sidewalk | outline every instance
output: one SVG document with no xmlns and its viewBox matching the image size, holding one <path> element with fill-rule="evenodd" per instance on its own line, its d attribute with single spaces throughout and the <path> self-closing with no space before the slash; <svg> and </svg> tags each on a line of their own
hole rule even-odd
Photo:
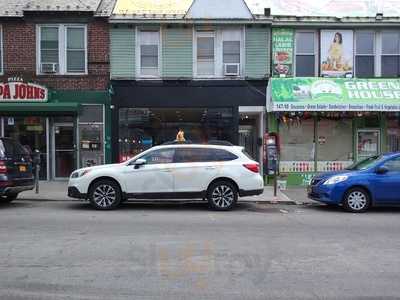
<svg viewBox="0 0 400 300">
<path fill-rule="evenodd" d="M 290 188 L 284 192 L 278 191 L 277 197 L 274 197 L 273 192 L 273 187 L 269 186 L 266 186 L 262 195 L 240 198 L 240 202 L 256 202 L 288 204 L 295 204 L 316 203 L 308 198 L 307 197 L 305 188 Z M 22 200 L 45 201 L 80 201 L 80 200 L 67 197 L 67 181 L 40 181 L 39 194 L 36 194 L 34 190 L 21 193 L 18 198 Z"/>
</svg>

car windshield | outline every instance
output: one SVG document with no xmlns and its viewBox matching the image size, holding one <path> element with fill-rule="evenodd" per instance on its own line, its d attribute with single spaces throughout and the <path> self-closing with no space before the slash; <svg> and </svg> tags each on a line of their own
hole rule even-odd
<svg viewBox="0 0 400 300">
<path fill-rule="evenodd" d="M 346 170 L 365 170 L 371 167 L 376 164 L 384 158 L 382 155 L 372 156 L 355 163 L 352 165 L 346 168 Z"/>
</svg>

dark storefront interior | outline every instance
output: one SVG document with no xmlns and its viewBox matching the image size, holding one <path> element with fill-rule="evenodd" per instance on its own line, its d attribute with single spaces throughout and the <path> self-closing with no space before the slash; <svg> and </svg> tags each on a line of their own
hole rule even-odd
<svg viewBox="0 0 400 300">
<path fill-rule="evenodd" d="M 179 129 L 183 130 L 185 134 L 185 139 L 197 143 L 205 143 L 210 140 L 224 140 L 233 142 L 234 138 L 234 132 L 232 127 L 233 117 L 233 112 L 232 108 L 119 108 L 119 160 L 124 161 L 153 146 L 174 140 Z"/>
</svg>

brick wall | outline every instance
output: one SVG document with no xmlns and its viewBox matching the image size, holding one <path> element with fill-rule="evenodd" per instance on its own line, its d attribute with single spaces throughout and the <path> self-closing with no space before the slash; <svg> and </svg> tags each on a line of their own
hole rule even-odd
<svg viewBox="0 0 400 300">
<path fill-rule="evenodd" d="M 27 19 L 11 20 L 2 22 L 3 34 L 3 49 L 4 75 L 1 81 L 5 81 L 9 77 L 16 76 L 20 76 L 27 80 L 31 80 L 51 88 L 63 90 L 105 90 L 109 82 L 109 28 L 107 19 L 99 18 L 91 18 L 87 24 L 88 36 L 88 75 L 77 76 L 51 75 L 36 75 L 36 23 Z"/>
</svg>

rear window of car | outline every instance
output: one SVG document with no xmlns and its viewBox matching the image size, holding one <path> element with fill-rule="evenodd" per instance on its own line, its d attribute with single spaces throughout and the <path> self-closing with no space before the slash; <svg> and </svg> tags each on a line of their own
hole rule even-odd
<svg viewBox="0 0 400 300">
<path fill-rule="evenodd" d="M 0 139 L 1 144 L 0 148 L 0 152 L 4 152 L 3 153 L 3 157 L 5 156 L 24 155 L 29 155 L 28 151 L 21 145 L 18 143 L 14 141 L 6 139 L 2 139 L 1 141 Z M 1 153 L 0 154 L 1 157 Z"/>
<path fill-rule="evenodd" d="M 2 140 L 0 140 L 0 158 L 4 158 L 5 156 L 5 147 Z"/>
</svg>

